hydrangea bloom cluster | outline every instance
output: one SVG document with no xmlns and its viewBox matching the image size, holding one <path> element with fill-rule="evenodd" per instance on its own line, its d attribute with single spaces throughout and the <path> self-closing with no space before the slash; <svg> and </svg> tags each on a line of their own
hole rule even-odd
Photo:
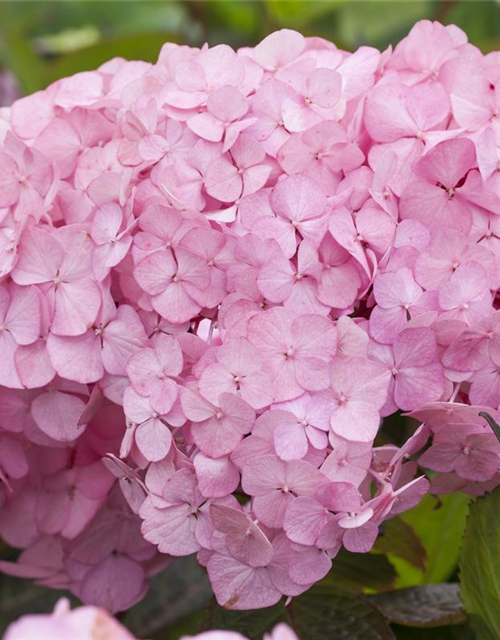
<svg viewBox="0 0 500 640">
<path fill-rule="evenodd" d="M 56 640 L 110 640 L 137 640 L 116 619 L 112 618 L 106 610 L 87 605 L 70 611 L 69 601 L 61 598 L 52 614 L 37 614 L 24 616 L 8 628 L 2 640 Z M 179 640 L 248 640 L 236 632 L 215 630 L 202 633 L 195 636 L 184 636 Z M 263 640 L 298 640 L 296 635 L 287 625 L 280 623 L 273 630 L 271 634 L 265 634 Z"/>
<path fill-rule="evenodd" d="M 197 553 L 221 606 L 243 609 L 265 607 L 301 593 L 325 576 L 341 546 L 352 552 L 369 552 L 385 519 L 414 506 L 430 486 L 421 468 L 432 470 L 431 491 L 482 493 L 499 483 L 500 447 L 478 411 L 495 414 L 500 402 L 500 313 L 498 306 L 500 243 L 500 59 L 497 53 L 482 56 L 459 28 L 421 21 L 393 51 L 363 47 L 350 55 L 324 40 L 285 30 L 270 35 L 254 48 L 164 46 L 155 65 L 114 59 L 97 69 L 58 82 L 0 112 L 0 536 L 22 552 L 17 563 L 1 562 L 0 570 L 54 587 L 71 589 L 83 602 L 118 611 L 135 604 L 147 591 L 147 579 L 175 557 Z M 383 417 L 407 411 L 423 423 L 402 447 L 375 440 Z"/>
</svg>

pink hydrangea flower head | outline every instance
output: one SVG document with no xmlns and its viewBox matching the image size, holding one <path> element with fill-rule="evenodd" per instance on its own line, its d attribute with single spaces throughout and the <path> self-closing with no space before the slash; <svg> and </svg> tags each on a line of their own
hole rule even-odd
<svg viewBox="0 0 500 640">
<path fill-rule="evenodd" d="M 482 55 L 459 28 L 421 20 L 394 49 L 342 51 L 332 43 L 283 28 L 252 48 L 164 46 L 155 64 L 117 58 L 19 100 L 0 112 L 0 535 L 20 552 L 17 561 L 0 561 L 2 572 L 70 591 L 86 606 L 71 612 L 62 604 L 53 617 L 25 621 L 8 633 L 71 634 L 71 638 L 130 637 L 95 606 L 122 612 L 145 596 L 149 579 L 176 556 L 199 555 L 220 605 L 236 610 L 267 607 L 304 592 L 327 574 L 342 547 L 357 554 L 371 551 L 384 521 L 416 505 L 426 492 L 483 494 L 500 484 L 498 444 L 482 412 L 497 420 L 500 400 L 498 291 L 500 286 L 500 138 L 495 121 L 500 108 L 497 54 Z M 424 423 L 396 447 L 383 419 L 405 412 Z M 297 640 L 282 624 L 264 640 Z M 224 637 L 215 631 L 201 637 Z"/>
</svg>

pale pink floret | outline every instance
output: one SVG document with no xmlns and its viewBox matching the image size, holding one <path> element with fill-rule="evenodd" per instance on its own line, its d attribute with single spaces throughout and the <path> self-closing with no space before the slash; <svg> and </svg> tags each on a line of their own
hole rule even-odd
<svg viewBox="0 0 500 640">
<path fill-rule="evenodd" d="M 123 440 L 121 450 L 121 456 L 125 458 L 130 452 L 134 442 L 144 457 L 153 462 L 163 459 L 169 452 L 172 445 L 172 435 L 164 414 L 162 414 L 161 409 L 153 406 L 151 399 L 138 394 L 131 386 L 126 388 L 123 399 L 125 413 L 129 421 Z"/>
<path fill-rule="evenodd" d="M 318 277 L 317 297 L 321 303 L 342 310 L 349 309 L 356 299 L 361 283 L 359 272 L 349 253 L 337 242 L 333 238 L 331 234 L 325 234 L 318 249 L 318 259 L 320 270 Z"/>
<path fill-rule="evenodd" d="M 371 443 L 351 441 L 341 437 L 330 431 L 329 438 L 333 450 L 325 460 L 320 469 L 325 476 L 333 481 L 348 482 L 358 487 L 366 477 L 372 458 L 372 448 Z"/>
<path fill-rule="evenodd" d="M 441 84 L 437 82 L 430 82 L 409 87 L 403 84 L 392 83 L 380 84 L 372 91 L 366 103 L 365 124 L 372 138 L 378 142 L 394 142 L 403 138 L 414 138 L 416 144 L 424 142 L 432 142 L 432 130 L 446 127 L 446 121 L 450 111 L 451 104 L 448 96 Z"/>
<path fill-rule="evenodd" d="M 172 407 L 178 395 L 177 384 L 173 378 L 179 376 L 183 368 L 183 358 L 180 346 L 175 337 L 164 335 L 159 335 L 155 343 L 155 349 L 148 348 L 139 350 L 128 359 L 127 368 L 127 373 L 134 389 L 141 395 L 150 398 L 153 406 L 161 413 L 167 414 Z"/>
<path fill-rule="evenodd" d="M 47 205 L 50 204 L 55 194 L 53 190 L 55 175 L 54 169 L 45 156 L 35 149 L 28 147 L 12 134 L 8 133 L 3 145 L 4 151 L 0 151 L 0 165 L 1 169 L 0 190 L 0 207 L 12 207 L 15 219 L 22 220 L 31 215 L 37 222 L 42 217 Z"/>
<path fill-rule="evenodd" d="M 258 351 L 248 340 L 242 338 L 229 341 L 216 349 L 215 356 L 216 361 L 205 369 L 201 375 L 199 382 L 199 388 L 201 395 L 217 406 L 222 393 L 234 393 L 255 409 L 261 409 L 271 404 L 273 400 L 273 385 L 270 377 L 266 372 L 261 358 Z"/>
<path fill-rule="evenodd" d="M 228 151 L 236 141 L 240 132 L 252 124 L 254 119 L 250 118 L 242 119 L 248 111 L 248 105 L 245 99 L 238 90 L 230 86 L 224 86 L 211 93 L 207 101 L 207 111 L 190 118 L 187 123 L 189 128 L 201 138 L 214 142 L 223 141 L 222 152 Z"/>
<path fill-rule="evenodd" d="M 144 291 L 152 296 L 152 304 L 155 310 L 167 320 L 173 323 L 183 323 L 199 312 L 204 305 L 205 290 L 211 280 L 209 270 L 204 261 L 193 253 L 179 247 L 174 254 L 170 249 L 158 251 L 144 258 L 137 266 L 134 272 L 134 276 L 140 286 Z"/>
<path fill-rule="evenodd" d="M 23 387 L 19 371 L 16 367 L 16 353 L 20 345 L 31 345 L 37 340 L 41 332 L 40 300 L 36 289 L 30 286 L 24 287 L 12 285 L 8 288 L 0 285 L 0 351 L 2 355 L 0 362 L 0 384 L 6 387 L 17 388 Z"/>
<path fill-rule="evenodd" d="M 419 284 L 429 290 L 438 288 L 449 280 L 460 265 L 470 262 L 478 262 L 485 270 L 488 277 L 490 288 L 496 288 L 498 279 L 497 270 L 497 265 L 493 252 L 485 250 L 485 247 L 475 243 L 470 243 L 464 234 L 450 229 L 442 229 L 435 234 L 427 250 L 420 255 L 415 264 L 415 278 Z"/>
<path fill-rule="evenodd" d="M 304 37 L 298 32 L 287 29 L 282 29 L 271 34 L 262 40 L 254 49 L 253 56 L 256 61 L 265 68 L 271 70 L 275 70 L 290 63 L 298 57 L 304 49 L 306 44 Z"/>
<path fill-rule="evenodd" d="M 291 132 L 303 131 L 323 120 L 334 119 L 343 113 L 343 109 L 336 106 L 340 99 L 342 87 L 342 78 L 338 72 L 328 68 L 319 67 L 311 69 L 305 69 L 299 63 L 282 70 L 277 74 L 278 78 L 291 86 L 296 92 L 296 99 L 285 100 L 283 107 L 283 119 L 286 129 Z"/>
<path fill-rule="evenodd" d="M 73 539 L 85 529 L 101 507 L 114 481 L 113 477 L 100 461 L 82 468 L 64 471 L 51 475 L 46 481 L 38 496 L 35 513 L 38 530 L 44 534 L 51 534 L 60 533 L 64 538 Z"/>
<path fill-rule="evenodd" d="M 285 129 L 283 121 L 283 107 L 286 99 L 294 99 L 295 93 L 290 86 L 273 78 L 269 78 L 261 85 L 250 99 L 251 113 L 256 116 L 256 121 L 246 132 L 253 135 L 262 145 L 268 154 L 272 157 L 276 157 L 278 151 L 290 135 Z"/>
<path fill-rule="evenodd" d="M 274 553 L 272 545 L 262 530 L 247 514 L 232 507 L 221 505 L 211 505 L 210 513 L 216 530 L 225 534 L 225 543 L 231 555 L 236 559 L 248 565 L 256 567 L 268 565 L 272 560 Z"/>
<path fill-rule="evenodd" d="M 408 187 L 401 200 L 401 218 L 418 220 L 432 230 L 443 228 L 455 229 L 467 233 L 470 229 L 472 221 L 469 207 L 473 196 L 469 195 L 468 187 L 474 175 L 471 171 L 476 165 L 476 156 L 474 143 L 467 139 L 456 139 L 442 142 L 432 149 L 413 166 L 413 171 L 421 178 Z"/>
<path fill-rule="evenodd" d="M 482 366 L 485 366 L 490 360 L 499 366 L 500 362 L 500 344 L 499 340 L 500 320 L 500 313 L 497 311 L 483 320 L 462 332 L 452 344 L 448 348 L 443 356 L 443 364 L 447 366 L 460 371 L 465 370 L 476 370 Z"/>
<path fill-rule="evenodd" d="M 393 379 L 389 396 L 393 396 L 395 404 L 401 409 L 408 411 L 413 410 L 425 403 L 440 400 L 444 390 L 444 380 L 443 369 L 438 360 L 436 339 L 432 330 L 424 327 L 406 328 L 397 336 L 392 349 L 383 345 L 373 345 L 370 351 L 371 355 L 385 364 L 390 368 Z"/>
<path fill-rule="evenodd" d="M 96 245 L 93 255 L 94 273 L 97 279 L 102 280 L 109 271 L 124 259 L 132 243 L 131 229 L 135 224 L 135 219 L 127 222 L 121 207 L 116 203 L 107 203 L 100 206 L 95 212 L 91 230 L 91 236 Z"/>
<path fill-rule="evenodd" d="M 361 358 L 334 359 L 331 369 L 331 388 L 330 395 L 336 406 L 331 418 L 331 427 L 334 433 L 349 440 L 365 442 L 373 441 L 380 422 L 379 411 L 384 404 L 390 381 L 390 370 L 380 363 Z"/>
<path fill-rule="evenodd" d="M 204 454 L 213 458 L 221 457 L 232 453 L 245 434 L 251 431 L 255 418 L 255 413 L 251 406 L 235 394 L 223 393 L 219 396 L 218 406 L 213 405 L 205 400 L 194 390 L 186 388 L 181 391 L 181 403 L 184 414 L 192 422 L 191 431 L 194 441 Z"/>
<path fill-rule="evenodd" d="M 301 175 L 294 175 L 285 178 L 278 183 L 271 195 L 271 208 L 281 221 L 282 227 L 285 223 L 288 227 L 288 235 L 295 236 L 296 232 L 300 233 L 302 237 L 319 241 L 327 227 L 327 203 L 326 196 L 311 179 Z"/>
<path fill-rule="evenodd" d="M 203 305 L 211 309 L 217 307 L 227 294 L 227 286 L 226 271 L 233 261 L 232 245 L 229 239 L 224 237 L 222 233 L 210 228 L 196 227 L 186 232 L 181 241 L 180 245 L 191 251 L 205 262 L 209 277 L 208 285 L 203 288 Z"/>
<path fill-rule="evenodd" d="M 43 389 L 41 393 L 36 393 L 36 397 L 31 397 L 31 415 L 37 427 L 50 438 L 59 442 L 69 443 L 74 441 L 85 432 L 86 423 L 81 420 L 85 407 L 85 403 L 82 398 L 86 393 L 86 386 L 68 381 L 62 381 L 55 379 L 51 384 Z"/>
<path fill-rule="evenodd" d="M 257 279 L 257 285 L 259 290 L 266 299 L 274 303 L 283 303 L 283 307 L 295 309 L 304 313 L 318 313 L 325 316 L 330 308 L 318 300 L 317 280 L 320 276 L 320 271 L 317 262 L 317 252 L 314 246 L 310 241 L 305 240 L 300 243 L 297 253 L 296 265 L 282 254 L 271 257 L 260 268 Z"/>
<path fill-rule="evenodd" d="M 404 328 L 411 317 L 418 315 L 437 306 L 436 296 L 429 292 L 424 292 L 420 286 L 416 283 L 410 269 L 402 269 L 397 272 L 391 272 L 378 275 L 374 282 L 374 295 L 378 304 L 373 310 L 370 317 L 370 333 L 378 341 L 386 344 L 392 343 L 396 335 Z"/>
<path fill-rule="evenodd" d="M 450 280 L 439 289 L 439 305 L 444 310 L 443 318 L 460 320 L 470 325 L 480 321 L 492 312 L 491 294 L 489 289 L 485 269 L 478 263 L 473 261 L 458 267 Z"/>
<path fill-rule="evenodd" d="M 354 169 L 362 164 L 364 157 L 359 147 L 349 141 L 343 128 L 334 121 L 325 121 L 310 128 L 300 134 L 295 134 L 279 149 L 278 160 L 287 174 L 303 173 L 316 180 L 326 187 L 333 178 L 332 174 Z"/>
<path fill-rule="evenodd" d="M 350 483 L 326 483 L 316 491 L 313 497 L 299 497 L 290 504 L 286 512 L 284 527 L 286 534 L 292 541 L 307 545 L 321 545 L 321 535 L 324 529 L 335 521 L 334 512 L 357 512 L 361 507 L 360 495 L 356 488 Z"/>
<path fill-rule="evenodd" d="M 274 385 L 274 400 L 279 401 L 289 400 L 301 395 L 304 390 L 317 391 L 327 389 L 329 382 L 329 363 L 336 351 L 337 339 L 335 325 L 321 315 L 304 314 L 295 318 L 283 309 L 276 308 L 253 317 L 248 326 L 248 337 L 263 357 L 267 369 L 271 374 Z"/>
<path fill-rule="evenodd" d="M 206 502 L 196 487 L 196 477 L 190 469 L 183 469 L 176 472 L 165 484 L 162 494 L 162 502 L 161 507 L 156 507 L 149 496 L 141 507 L 140 514 L 143 520 L 142 533 L 147 541 L 157 545 L 161 552 L 177 556 L 188 555 L 201 548 L 196 538 L 199 508 Z"/>
<path fill-rule="evenodd" d="M 242 486 L 247 494 L 254 496 L 253 505 L 254 511 L 258 518 L 266 525 L 274 528 L 282 526 L 285 512 L 288 506 L 296 496 L 307 495 L 312 495 L 319 486 L 328 480 L 312 465 L 302 460 L 283 461 L 274 455 L 265 455 L 255 458 L 244 465 L 242 471 Z"/>
<path fill-rule="evenodd" d="M 50 361 L 56 372 L 62 377 L 82 383 L 90 383 L 102 379 L 105 372 L 114 375 L 125 375 L 127 362 L 131 355 L 146 344 L 147 338 L 143 325 L 134 309 L 126 304 L 116 309 L 107 309 L 100 313 L 91 327 L 84 334 L 77 336 L 61 336 L 50 333 L 47 340 L 47 348 Z M 83 361 L 87 364 L 84 368 L 80 365 Z"/>
<path fill-rule="evenodd" d="M 277 454 L 282 460 L 299 459 L 304 458 L 308 452 L 310 444 L 315 449 L 322 450 L 327 447 L 330 415 L 334 403 L 325 396 L 313 396 L 306 392 L 294 400 L 275 404 L 274 408 L 289 412 L 290 416 L 282 421 L 274 431 L 274 446 Z"/>
<path fill-rule="evenodd" d="M 32 229 L 24 236 L 20 248 L 18 261 L 12 273 L 13 280 L 23 286 L 33 284 L 45 285 L 44 293 L 52 295 L 51 324 L 51 331 L 57 335 L 82 335 L 95 320 L 101 304 L 101 295 L 98 286 L 91 276 L 92 245 L 88 236 L 83 231 L 70 231 L 63 229 L 53 233 L 40 229 Z"/>
<path fill-rule="evenodd" d="M 441 429 L 434 439 L 433 445 L 420 457 L 419 462 L 424 466 L 436 471 L 447 472 L 453 471 L 463 478 L 476 481 L 485 481 L 491 479 L 498 470 L 500 459 L 500 449 L 494 434 L 486 431 L 482 426 L 475 424 L 451 424 Z"/>
<path fill-rule="evenodd" d="M 265 163 L 266 153 L 261 145 L 248 135 L 241 134 L 238 139 L 231 148 L 229 157 L 223 156 L 215 158 L 208 166 L 205 176 L 205 185 L 208 193 L 215 198 L 223 202 L 231 203 L 258 191 L 264 187 L 272 171 L 271 165 Z"/>
</svg>

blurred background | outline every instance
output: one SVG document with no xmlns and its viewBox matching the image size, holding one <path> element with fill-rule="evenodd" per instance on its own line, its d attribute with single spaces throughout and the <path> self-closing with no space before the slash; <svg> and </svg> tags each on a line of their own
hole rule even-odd
<svg viewBox="0 0 500 640">
<path fill-rule="evenodd" d="M 352 50 L 363 43 L 381 48 L 394 44 L 405 35 L 415 21 L 425 18 L 458 25 L 467 30 L 470 40 L 485 52 L 500 49 L 500 3 L 494 0 L 406 0 L 388 2 L 343 0 L 303 1 L 269 0 L 252 1 L 244 0 L 210 1 L 187 0 L 167 1 L 161 0 L 99 1 L 78 0 L 48 1 L 0 0 L 0 105 L 9 104 L 15 96 L 33 92 L 64 76 L 95 67 L 113 56 L 154 61 L 163 42 L 170 41 L 198 46 L 206 42 L 212 45 L 223 42 L 235 47 L 255 44 L 273 30 L 285 27 L 297 29 L 308 35 L 319 35 L 334 41 L 341 48 Z"/>
</svg>

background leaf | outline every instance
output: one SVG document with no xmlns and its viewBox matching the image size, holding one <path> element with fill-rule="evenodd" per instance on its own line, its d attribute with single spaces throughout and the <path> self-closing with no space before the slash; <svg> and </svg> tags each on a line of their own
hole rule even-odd
<svg viewBox="0 0 500 640">
<path fill-rule="evenodd" d="M 397 3 L 396 7 L 394 2 L 366 2 L 362 8 L 355 2 L 346 3 L 338 15 L 339 31 L 342 35 L 343 40 L 349 48 L 356 48 L 369 43 L 379 47 L 384 48 L 404 37 L 416 21 L 429 17 L 435 3 L 424 0 Z"/>
<path fill-rule="evenodd" d="M 52 611 L 57 601 L 62 597 L 67 597 L 74 603 L 78 602 L 73 597 L 64 592 L 36 585 L 30 581 L 25 580 L 4 575 L 0 575 L 0 637 L 10 624 L 21 616 L 27 613 L 44 613 Z"/>
<path fill-rule="evenodd" d="M 350 640 L 396 640 L 394 635 L 381 613 L 365 599 L 355 594 L 326 585 L 316 585 L 306 593 L 292 600 L 289 606 L 285 607 L 283 601 L 272 607 L 256 611 L 241 612 L 235 611 L 228 611 L 214 604 L 210 609 L 206 629 L 224 629 L 237 631 L 251 640 L 261 640 L 263 633 L 269 631 L 279 622 L 285 622 L 294 628 L 301 640 L 339 640 L 343 638 Z"/>
<path fill-rule="evenodd" d="M 477 0 L 474 2 L 457 2 L 449 3 L 448 9 L 445 13 L 444 20 L 447 24 L 455 24 L 465 30 L 471 41 L 478 43 L 482 50 L 486 52 L 500 49 L 499 41 L 500 25 L 500 18 L 499 3 L 491 0 Z"/>
<path fill-rule="evenodd" d="M 473 631 L 468 625 L 456 625 L 445 627 L 422 629 L 393 625 L 393 629 L 396 636 L 397 640 L 477 640 Z"/>
<path fill-rule="evenodd" d="M 411 526 L 420 540 L 426 551 L 425 570 L 418 569 L 407 561 L 389 553 L 389 558 L 396 568 L 398 575 L 396 586 L 405 587 L 420 584 L 445 582 L 452 576 L 457 567 L 459 552 L 467 516 L 469 497 L 461 493 L 456 493 L 449 495 L 441 496 L 440 500 L 430 495 L 426 495 L 419 505 L 401 515 L 402 520 Z"/>
<path fill-rule="evenodd" d="M 177 559 L 165 570 L 153 578 L 150 582 L 151 586 L 144 600 L 123 615 L 121 620 L 127 628 L 140 638 L 147 638 L 188 617 L 194 616 L 196 612 L 207 605 L 212 595 L 207 575 L 197 563 L 195 556 Z M 163 632 L 161 640 L 168 640 Z"/>
<path fill-rule="evenodd" d="M 393 555 L 406 561 L 424 573 L 426 569 L 427 552 L 421 540 L 416 533 L 414 528 L 400 517 L 397 516 L 384 523 L 381 533 L 376 542 L 375 548 L 379 550 Z"/>
<path fill-rule="evenodd" d="M 451 584 L 434 584 L 407 588 L 370 596 L 370 601 L 377 606 L 390 622 L 412 627 L 440 627 L 452 624 L 462 624 L 466 619 L 459 596 L 459 584 Z"/>
<path fill-rule="evenodd" d="M 275 28 L 294 28 L 306 32 L 320 19 L 324 21 L 328 16 L 330 25 L 336 19 L 331 15 L 344 5 L 349 3 L 345 0 L 325 0 L 321 2 L 302 2 L 282 0 L 265 0 L 265 9 L 271 21 L 275 24 Z"/>
<path fill-rule="evenodd" d="M 162 46 L 165 41 L 175 42 L 177 38 L 176 34 L 149 33 L 147 39 L 141 35 L 110 39 L 89 47 L 64 55 L 47 66 L 46 75 L 51 82 L 68 75 L 82 71 L 94 69 L 114 57 L 123 57 L 130 60 L 142 60 L 148 62 L 155 62 Z"/>
<path fill-rule="evenodd" d="M 351 553 L 342 548 L 333 561 L 329 574 L 323 579 L 322 584 L 338 587 L 360 593 L 366 589 L 377 591 L 385 591 L 394 587 L 397 576 L 396 570 L 386 556 L 382 554 L 363 554 Z"/>
<path fill-rule="evenodd" d="M 460 580 L 463 603 L 479 640 L 498 640 L 500 636 L 500 490 L 496 489 L 493 493 L 477 500 L 471 506 L 460 557 Z"/>
</svg>

